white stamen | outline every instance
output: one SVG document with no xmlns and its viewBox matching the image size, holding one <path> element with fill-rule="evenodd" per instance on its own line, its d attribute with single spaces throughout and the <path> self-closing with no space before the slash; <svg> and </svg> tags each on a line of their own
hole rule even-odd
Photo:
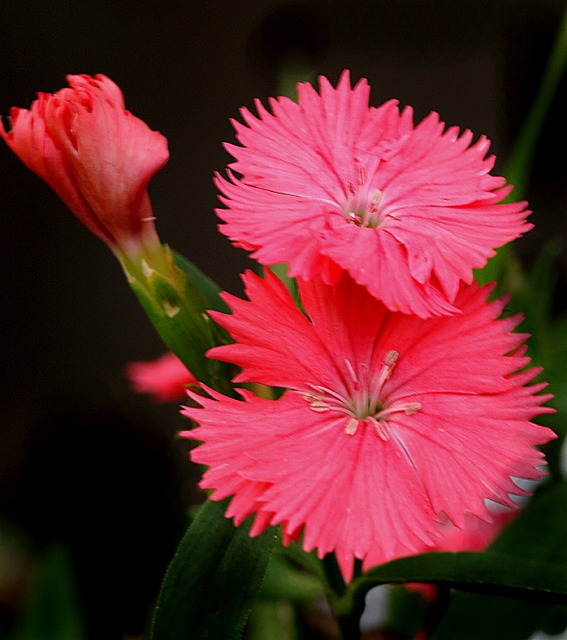
<svg viewBox="0 0 567 640">
<path fill-rule="evenodd" d="M 356 433 L 358 426 L 359 421 L 356 417 L 351 417 L 347 422 L 345 428 L 345 433 L 348 435 L 353 435 Z"/>
<path fill-rule="evenodd" d="M 415 413 L 419 411 L 422 407 L 421 403 L 417 402 L 412 402 L 414 403 L 409 403 L 404 410 L 407 415 L 410 415 Z"/>
<path fill-rule="evenodd" d="M 346 434 L 352 436 L 358 431 L 361 422 L 373 427 L 379 439 L 387 443 L 391 437 L 388 420 L 391 415 L 397 413 L 414 414 L 422 409 L 422 404 L 417 402 L 388 401 L 383 392 L 383 386 L 391 375 L 399 357 L 399 352 L 393 349 L 386 352 L 382 360 L 382 366 L 372 377 L 367 363 L 361 363 L 355 367 L 349 359 L 344 358 L 345 376 L 345 387 L 340 393 L 322 385 L 306 383 L 313 391 L 304 391 L 302 396 L 312 411 L 320 413 L 331 411 L 345 416 L 344 430 Z"/>
<path fill-rule="evenodd" d="M 342 404 L 346 404 L 347 400 L 342 396 L 338 393 L 328 388 L 318 385 L 313 385 L 308 383 L 308 386 L 324 395 L 328 394 L 337 400 Z"/>
<path fill-rule="evenodd" d="M 307 392 L 303 394 L 303 399 L 309 403 L 310 409 L 316 412 L 325 412 L 329 410 L 330 406 L 328 403 L 324 402 L 321 396 Z"/>
<path fill-rule="evenodd" d="M 324 412 L 329 411 L 330 407 L 327 403 L 320 401 L 314 401 L 310 403 L 310 408 L 312 411 L 319 412 Z"/>
<path fill-rule="evenodd" d="M 401 404 L 394 404 L 390 407 L 382 409 L 375 417 L 379 420 L 383 420 L 384 419 L 395 413 L 404 413 L 407 415 L 411 415 L 417 413 L 422 407 L 421 403 L 417 402 Z"/>
<path fill-rule="evenodd" d="M 354 383 L 354 389 L 358 391 L 360 384 L 353 367 L 349 360 L 345 358 L 345 364 L 351 377 L 352 382 Z"/>
<path fill-rule="evenodd" d="M 383 423 L 371 416 L 366 420 L 373 425 L 379 438 L 385 442 L 389 441 L 389 436 L 387 432 Z"/>
<path fill-rule="evenodd" d="M 373 392 L 370 400 L 372 404 L 376 404 L 381 396 L 383 386 L 389 378 L 398 359 L 399 353 L 394 350 L 390 350 L 385 355 L 383 361 L 383 365 L 378 377 L 373 387 Z"/>
<path fill-rule="evenodd" d="M 400 353 L 395 350 L 391 350 L 386 353 L 384 360 L 384 365 L 388 366 L 389 367 L 393 367 L 397 361 Z"/>
</svg>

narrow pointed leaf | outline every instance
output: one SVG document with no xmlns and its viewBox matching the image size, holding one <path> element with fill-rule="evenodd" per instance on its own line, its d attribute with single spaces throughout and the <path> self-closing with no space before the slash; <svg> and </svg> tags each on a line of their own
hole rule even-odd
<svg viewBox="0 0 567 640">
<path fill-rule="evenodd" d="M 489 551 L 485 552 L 436 552 L 398 559 L 380 566 L 372 570 L 360 581 L 359 586 L 370 588 L 378 584 L 391 583 L 397 584 L 421 582 L 463 590 L 496 594 L 535 601 L 543 601 L 567 604 L 567 566 L 531 560 L 518 556 Z"/>
<path fill-rule="evenodd" d="M 270 560 L 260 594 L 259 600 L 263 602 L 285 601 L 292 602 L 299 602 L 324 596 L 324 588 L 322 582 L 312 575 L 303 570 L 294 567 L 283 558 L 274 555 Z"/>
<path fill-rule="evenodd" d="M 354 590 L 365 592 L 373 586 L 386 583 L 424 582 L 461 590 L 495 594 L 522 599 L 541 602 L 567 604 L 567 520 L 564 515 L 567 508 L 567 483 L 562 482 L 545 489 L 535 496 L 528 508 L 506 529 L 489 550 L 484 552 L 430 553 L 398 559 L 372 569 L 354 585 Z"/>
<path fill-rule="evenodd" d="M 227 500 L 220 502 L 207 501 L 200 509 L 198 514 L 182 540 L 166 574 L 156 607 L 151 635 L 151 640 L 186 640 L 190 638 L 202 640 L 238 640 L 241 636 L 248 616 L 262 583 L 272 548 L 277 538 L 274 529 L 269 529 L 255 539 L 248 536 L 250 521 L 235 528 L 232 522 L 224 517 Z"/>
<path fill-rule="evenodd" d="M 454 593 L 451 602 L 434 636 L 435 640 L 452 640 L 457 632 L 461 640 L 473 640 L 480 638 L 487 640 L 526 640 L 539 630 L 552 634 L 561 632 L 567 624 L 567 604 L 550 604 L 556 601 L 555 595 L 538 602 L 520 601 L 508 598 L 497 598 L 475 593 Z M 561 482 L 544 487 L 538 492 L 524 512 L 504 530 L 487 554 L 492 552 L 513 554 L 517 559 L 518 577 L 535 562 L 550 567 L 547 576 L 547 587 L 561 588 L 561 572 L 567 571 L 567 519 L 565 515 L 567 508 L 567 483 Z M 532 583 L 532 576 L 525 576 L 527 586 Z"/>
<path fill-rule="evenodd" d="M 55 543 L 44 553 L 35 582 L 14 634 L 11 640 L 86 640 L 87 636 L 81 604 L 79 598 L 71 559 L 68 549 L 61 544 Z"/>
</svg>

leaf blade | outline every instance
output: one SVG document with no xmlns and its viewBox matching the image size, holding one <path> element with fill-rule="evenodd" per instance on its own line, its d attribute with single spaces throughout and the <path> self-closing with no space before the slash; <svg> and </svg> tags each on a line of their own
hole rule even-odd
<svg viewBox="0 0 567 640">
<path fill-rule="evenodd" d="M 224 516 L 228 501 L 214 502 L 209 500 L 200 509 L 198 514 L 182 540 L 166 574 L 155 610 L 151 633 L 152 640 L 179 640 L 189 638 L 238 640 L 241 636 L 253 603 L 260 589 L 272 548 L 277 536 L 272 528 L 255 538 L 249 538 L 250 521 L 236 527 Z"/>
</svg>

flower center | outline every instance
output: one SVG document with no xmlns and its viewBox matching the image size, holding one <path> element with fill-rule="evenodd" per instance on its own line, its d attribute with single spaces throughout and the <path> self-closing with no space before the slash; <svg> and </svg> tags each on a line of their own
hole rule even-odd
<svg viewBox="0 0 567 640">
<path fill-rule="evenodd" d="M 346 199 L 342 206 L 342 212 L 346 220 L 350 223 L 359 227 L 376 228 L 382 225 L 386 217 L 385 213 L 380 206 L 382 196 L 382 192 L 374 186 L 372 186 L 373 180 L 368 178 L 368 175 L 374 175 L 379 159 L 374 158 L 373 163 L 367 166 L 357 165 L 356 178 L 346 184 Z"/>
<path fill-rule="evenodd" d="M 380 226 L 383 221 L 384 217 L 380 212 L 379 206 L 381 197 L 381 192 L 377 189 L 370 198 L 360 189 L 350 195 L 344 208 L 344 215 L 347 221 L 352 224 L 359 227 L 376 228 Z"/>
<path fill-rule="evenodd" d="M 307 402 L 311 410 L 317 412 L 323 412 L 332 411 L 345 416 L 345 433 L 349 435 L 355 434 L 361 422 L 372 425 L 380 438 L 384 441 L 390 440 L 387 428 L 387 420 L 392 414 L 402 412 L 409 415 L 415 413 L 421 409 L 421 404 L 417 402 L 406 403 L 394 402 L 390 403 L 383 395 L 383 386 L 391 375 L 399 356 L 398 351 L 391 350 L 386 353 L 382 365 L 376 376 L 372 377 L 367 367 L 361 366 L 358 376 L 349 360 L 345 360 L 346 369 L 348 373 L 346 389 L 341 393 L 320 385 L 308 384 L 310 391 L 303 393 L 303 397 Z"/>
</svg>

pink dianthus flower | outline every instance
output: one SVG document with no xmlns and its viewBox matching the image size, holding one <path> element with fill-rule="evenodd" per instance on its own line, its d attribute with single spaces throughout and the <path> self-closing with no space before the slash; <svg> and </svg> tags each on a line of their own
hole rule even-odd
<svg viewBox="0 0 567 640">
<path fill-rule="evenodd" d="M 490 143 L 483 135 L 472 145 L 473 133 L 453 127 L 446 128 L 434 111 L 414 127 L 411 107 L 401 110 L 393 99 L 376 108 L 368 106 L 370 89 L 365 79 L 351 89 L 349 73 L 345 70 L 335 90 L 324 76 L 319 79 L 320 93 L 307 83 L 298 84 L 298 103 L 284 97 L 269 100 L 270 112 L 256 100 L 257 117 L 244 107 L 240 112 L 245 124 L 233 122 L 240 146 L 227 143 L 226 148 L 237 160 L 231 164 L 227 179 L 216 174 L 215 180 L 226 208 L 216 212 L 225 223 L 218 228 L 236 244 L 253 252 L 251 256 L 266 266 L 287 262 L 290 276 L 308 280 L 319 275 L 328 284 L 335 282 L 343 269 L 389 308 L 424 317 L 453 314 L 458 308 L 453 304 L 461 281 L 471 283 L 473 268 L 482 268 L 497 248 L 530 229 L 525 202 L 499 204 L 512 189 L 503 178 L 488 174 L 494 164 L 494 156 L 486 157 Z"/>
<path fill-rule="evenodd" d="M 520 320 L 516 317 L 498 320 L 504 301 L 486 302 L 491 288 L 462 285 L 454 301 L 458 314 L 427 319 L 392 312 L 346 274 L 332 286 L 317 280 L 298 282 L 304 314 L 298 309 L 284 285 L 269 272 L 265 280 L 251 273 L 243 276 L 249 301 L 222 294 L 233 314 L 210 313 L 232 336 L 236 343 L 213 348 L 209 355 L 241 366 L 236 382 L 255 382 L 288 389 L 275 401 L 241 388 L 242 401 L 209 390 L 210 399 L 190 394 L 202 408 L 183 408 L 183 412 L 201 426 L 182 435 L 203 442 L 190 453 L 194 461 L 208 466 L 200 487 L 213 490 L 214 501 L 234 495 L 226 515 L 238 523 L 257 513 L 251 532 L 254 536 L 270 525 L 282 524 L 284 542 L 302 535 L 305 550 L 317 549 L 320 557 L 334 551 L 346 581 L 352 577 L 354 557 L 362 560 L 365 568 L 433 546 L 441 523 L 447 520 L 462 528 L 468 513 L 489 520 L 485 498 L 515 508 L 511 495 L 524 493 L 509 476 L 534 479 L 542 477 L 543 454 L 533 447 L 554 438 L 553 431 L 530 422 L 536 416 L 553 410 L 540 405 L 552 396 L 539 393 L 546 384 L 527 385 L 540 370 L 525 368 L 529 362 L 522 345 L 527 335 L 512 332 Z"/>
<path fill-rule="evenodd" d="M 185 396 L 186 386 L 191 385 L 197 385 L 197 381 L 193 375 L 175 354 L 167 352 L 153 361 L 140 361 L 130 362 L 126 367 L 125 372 L 134 391 L 138 393 L 148 394 L 157 402 L 167 402 L 180 400 Z"/>
</svg>

